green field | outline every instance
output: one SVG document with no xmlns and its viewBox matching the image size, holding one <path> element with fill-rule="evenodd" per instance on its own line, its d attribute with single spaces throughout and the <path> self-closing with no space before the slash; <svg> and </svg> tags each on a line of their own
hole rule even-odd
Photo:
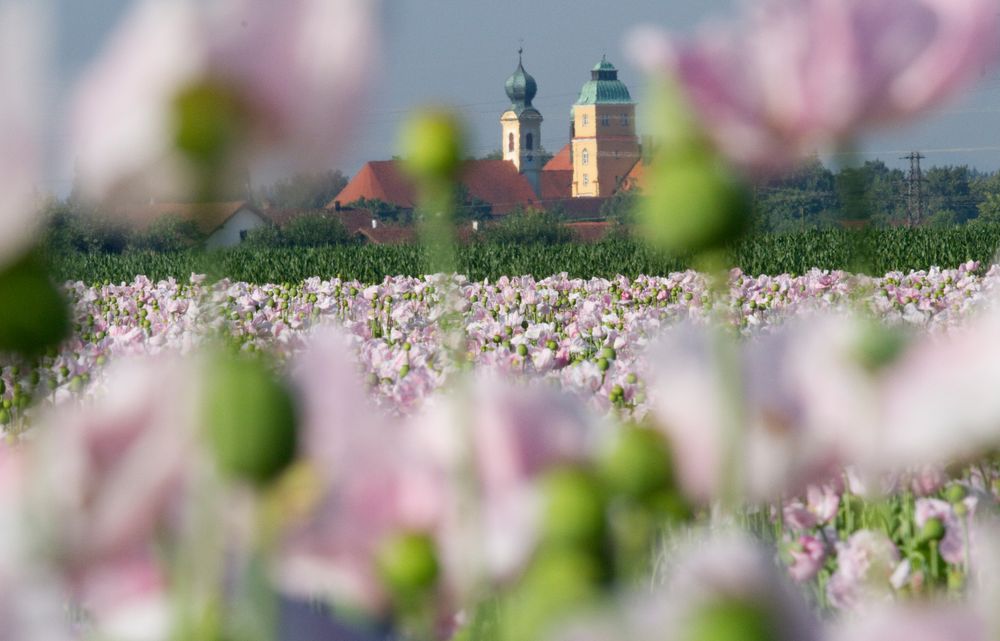
<svg viewBox="0 0 1000 641">
<path fill-rule="evenodd" d="M 193 272 L 257 283 L 298 281 L 313 276 L 355 279 L 364 282 L 379 282 L 387 275 L 423 275 L 427 270 L 423 252 L 419 246 L 346 245 L 317 248 L 238 249 L 214 252 L 96 254 L 72 253 L 53 257 L 53 274 L 60 280 L 79 280 L 90 283 L 131 281 L 138 274 L 154 280 L 169 278 L 185 279 Z M 729 249 L 728 263 L 750 274 L 802 273 L 812 268 L 853 270 L 881 276 L 887 272 L 926 269 L 932 266 L 953 267 L 971 259 L 990 265 L 1000 244 L 1000 225 L 983 225 L 938 229 L 895 229 L 863 231 L 816 231 L 779 235 L 761 235 L 745 238 Z M 474 244 L 458 247 L 459 271 L 475 280 L 529 274 L 539 278 L 566 271 L 573 277 L 603 277 L 665 274 L 692 266 L 691 259 L 663 255 L 634 240 L 613 239 L 594 244 L 524 245 Z"/>
</svg>

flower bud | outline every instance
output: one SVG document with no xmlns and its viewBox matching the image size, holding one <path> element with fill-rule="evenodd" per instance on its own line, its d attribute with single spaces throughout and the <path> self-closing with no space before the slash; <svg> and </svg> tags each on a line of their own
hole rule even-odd
<svg viewBox="0 0 1000 641">
<path fill-rule="evenodd" d="M 917 541 L 921 543 L 932 541 L 939 541 L 945 536 L 946 532 L 945 527 L 941 519 L 935 517 L 927 520 L 917 536 Z"/>
<path fill-rule="evenodd" d="M 28 255 L 0 271 L 0 306 L 4 311 L 0 316 L 0 352 L 13 352 L 29 355 L 42 353 L 50 347 L 59 343 L 69 333 L 70 321 L 67 305 L 59 290 L 51 280 L 44 264 L 34 256 Z M 16 368 L 12 368 L 12 374 L 17 377 Z"/>
<path fill-rule="evenodd" d="M 610 489 L 615 492 L 634 499 L 643 499 L 669 486 L 672 481 L 671 456 L 664 438 L 658 432 L 645 428 L 627 427 L 620 430 L 617 441 L 611 451 L 601 462 L 601 474 Z"/>
<path fill-rule="evenodd" d="M 944 491 L 944 497 L 950 504 L 957 504 L 963 501 L 967 494 L 966 488 L 959 484 L 952 484 Z"/>
<path fill-rule="evenodd" d="M 384 584 L 390 591 L 405 598 L 414 596 L 433 587 L 439 574 L 439 566 L 433 541 L 426 534 L 416 533 L 407 533 L 394 536 L 381 546 L 377 559 L 378 570 Z"/>
<path fill-rule="evenodd" d="M 546 476 L 543 482 L 546 509 L 543 519 L 542 531 L 544 541 L 558 546 L 577 547 L 583 549 L 594 550 L 599 548 L 603 540 L 606 526 L 605 517 L 605 503 L 602 489 L 593 477 L 585 471 L 571 468 L 564 468 L 553 471 Z"/>
<path fill-rule="evenodd" d="M 417 179 L 432 182 L 448 182 L 454 179 L 459 169 L 463 146 L 461 129 L 455 116 L 451 112 L 440 110 L 423 111 L 413 117 L 405 127 L 402 134 L 402 146 L 406 170 Z"/>
<path fill-rule="evenodd" d="M 213 357 L 206 367 L 202 413 L 206 433 L 219 468 L 227 475 L 262 485 L 276 477 L 294 460 L 297 445 L 296 412 L 290 393 L 273 375 L 262 360 L 254 358 L 236 357 L 220 354 Z"/>
<path fill-rule="evenodd" d="M 775 623 L 761 606 L 748 602 L 732 599 L 706 604 L 694 612 L 686 622 L 683 633 L 678 636 L 686 641 L 768 641 L 781 637 Z"/>
</svg>

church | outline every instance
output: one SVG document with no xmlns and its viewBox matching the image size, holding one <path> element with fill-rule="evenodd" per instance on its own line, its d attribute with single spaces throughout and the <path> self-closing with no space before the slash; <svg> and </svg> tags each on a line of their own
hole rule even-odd
<svg viewBox="0 0 1000 641">
<path fill-rule="evenodd" d="M 568 143 L 544 164 L 540 156 L 543 115 L 531 104 L 539 89 L 535 80 L 526 70 L 519 50 L 519 63 L 513 74 L 506 80 L 505 87 L 511 105 L 500 117 L 502 159 L 467 160 L 463 165 L 460 180 L 469 195 L 490 205 L 493 216 L 501 216 L 519 208 L 560 211 L 568 217 L 580 220 L 600 218 L 601 205 L 618 191 L 640 185 L 643 166 L 641 148 L 636 132 L 635 105 L 627 87 L 618 77 L 618 70 L 604 58 L 591 70 L 591 79 L 583 85 L 578 99 L 572 107 Z M 338 211 L 361 199 L 383 201 L 404 210 L 416 208 L 416 190 L 397 160 L 367 162 L 327 207 Z"/>
</svg>

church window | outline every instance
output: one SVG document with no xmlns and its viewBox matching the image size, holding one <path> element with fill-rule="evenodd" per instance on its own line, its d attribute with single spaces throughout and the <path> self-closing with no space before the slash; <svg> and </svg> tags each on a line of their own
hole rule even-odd
<svg viewBox="0 0 1000 641">
<path fill-rule="evenodd" d="M 508 140 L 508 151 L 513 152 L 515 149 L 515 143 L 514 134 L 510 132 Z"/>
<path fill-rule="evenodd" d="M 584 125 L 585 126 L 589 124 L 589 115 L 587 114 L 583 114 L 582 117 L 582 125 Z"/>
<path fill-rule="evenodd" d="M 585 148 L 582 152 L 581 158 L 582 164 L 586 165 L 589 164 L 589 150 Z"/>
<path fill-rule="evenodd" d="M 610 125 L 610 116 L 608 115 L 602 115 L 600 118 L 600 122 L 601 126 L 605 126 L 605 127 Z"/>
<path fill-rule="evenodd" d="M 628 114 L 622 114 L 621 117 L 621 126 L 625 127 L 629 125 L 629 123 L 630 119 Z"/>
<path fill-rule="evenodd" d="M 588 186 L 590 181 L 589 180 L 589 174 L 583 174 L 583 184 L 584 186 Z"/>
<path fill-rule="evenodd" d="M 529 132 L 529 133 L 526 134 L 526 139 L 525 146 L 527 150 L 532 150 L 533 148 L 533 134 Z"/>
</svg>

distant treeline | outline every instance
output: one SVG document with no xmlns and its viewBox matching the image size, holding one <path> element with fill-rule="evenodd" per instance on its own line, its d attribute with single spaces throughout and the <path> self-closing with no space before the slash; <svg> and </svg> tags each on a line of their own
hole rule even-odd
<svg viewBox="0 0 1000 641">
<path fill-rule="evenodd" d="M 757 230 L 767 232 L 784 232 L 838 226 L 842 220 L 863 219 L 875 226 L 890 226 L 907 220 L 911 196 L 910 174 L 899 169 L 891 169 L 878 160 L 834 171 L 814 159 L 791 172 L 755 185 L 755 221 Z M 923 214 L 921 225 L 940 228 L 974 222 L 1000 222 L 1000 172 L 985 173 L 964 165 L 931 167 L 923 172 L 921 181 L 913 181 L 914 193 L 919 193 Z"/>
</svg>

